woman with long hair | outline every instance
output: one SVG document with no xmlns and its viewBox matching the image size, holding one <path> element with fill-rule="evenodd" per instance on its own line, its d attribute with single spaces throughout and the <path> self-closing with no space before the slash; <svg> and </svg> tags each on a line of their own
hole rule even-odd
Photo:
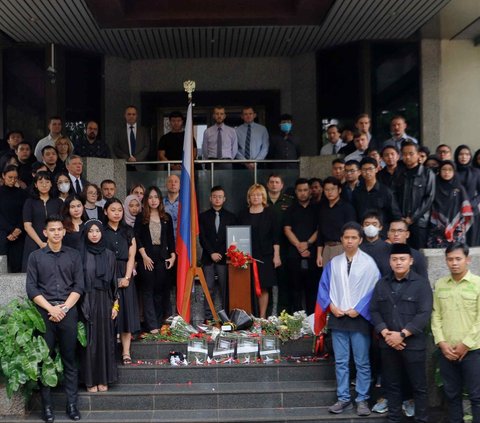
<svg viewBox="0 0 480 423">
<path fill-rule="evenodd" d="M 57 150 L 58 154 L 58 164 L 65 168 L 65 164 L 67 159 L 72 155 L 74 148 L 72 143 L 70 139 L 65 136 L 61 136 L 55 140 L 54 146 Z"/>
<path fill-rule="evenodd" d="M 116 198 L 111 198 L 106 201 L 104 208 L 104 212 L 106 216 L 106 222 L 104 234 L 105 246 L 115 254 L 116 260 L 117 285 L 119 294 L 119 305 L 120 309 L 118 319 L 118 328 L 122 345 L 122 360 L 124 365 L 131 364 L 132 362 L 130 351 L 131 335 L 140 330 L 139 314 L 137 298 L 133 274 L 135 262 L 135 257 L 137 249 L 133 229 L 123 222 L 124 209 L 121 201 Z"/>
<path fill-rule="evenodd" d="M 100 220 L 92 219 L 86 222 L 84 228 L 83 267 L 85 282 L 85 292 L 81 304 L 82 313 L 86 322 L 87 336 L 87 346 L 82 352 L 81 358 L 82 364 L 81 368 L 83 379 L 87 387 L 87 392 L 103 392 L 108 390 L 108 385 L 114 383 L 117 379 L 117 367 L 115 357 L 115 345 L 116 341 L 114 323 L 119 311 L 118 294 L 116 272 L 116 261 L 115 254 L 106 248 L 104 238 L 104 229 Z"/>
<path fill-rule="evenodd" d="M 46 218 L 50 215 L 59 214 L 64 201 L 57 198 L 52 195 L 52 182 L 50 174 L 44 170 L 36 173 L 33 183 L 33 197 L 26 200 L 23 209 L 23 215 L 24 229 L 26 233 L 22 264 L 22 271 L 25 272 L 26 270 L 28 258 L 31 252 L 39 248 L 47 247 L 46 239 L 43 233 Z"/>
<path fill-rule="evenodd" d="M 163 319 L 166 315 L 165 310 L 169 309 L 170 293 L 170 285 L 167 270 L 173 267 L 176 257 L 172 218 L 165 210 L 160 189 L 155 186 L 151 186 L 146 191 L 143 202 L 143 212 L 137 219 L 135 226 L 135 233 L 138 245 L 138 251 L 140 256 L 138 269 L 142 280 L 143 314 L 146 327 L 152 333 L 157 333 Z"/>
<path fill-rule="evenodd" d="M 0 197 L 3 201 L 0 201 L 0 255 L 6 255 L 9 272 L 13 273 L 17 273 L 21 271 L 25 234 L 22 219 L 22 212 L 27 196 L 26 191 L 16 186 L 18 179 L 18 170 L 16 166 L 12 165 L 7 165 L 2 174 L 3 184 L 0 188 Z"/>
<path fill-rule="evenodd" d="M 473 218 L 473 211 L 466 192 L 457 175 L 454 162 L 446 160 L 441 163 L 439 168 L 439 172 L 436 178 L 435 195 L 431 212 L 429 237 L 427 243 L 428 248 L 443 248 L 452 242 L 466 242 L 466 236 L 472 224 Z"/>
<path fill-rule="evenodd" d="M 140 202 L 143 202 L 143 198 L 145 194 L 145 187 L 143 184 L 139 183 L 133 185 L 132 186 L 129 193 L 130 195 L 134 194 L 135 195 L 139 198 Z"/>
<path fill-rule="evenodd" d="M 480 214 L 479 210 L 480 198 L 480 169 L 475 168 L 473 165 L 473 161 L 472 152 L 469 146 L 465 145 L 461 145 L 456 148 L 454 155 L 455 162 L 457 169 L 457 175 L 463 187 L 464 187 L 474 212 L 473 224 L 470 230 L 467 234 L 467 242 L 469 246 L 476 246 L 480 245 Z"/>
<path fill-rule="evenodd" d="M 82 250 L 84 241 L 83 236 L 83 225 L 87 218 L 84 209 L 83 201 L 76 195 L 70 195 L 65 201 L 61 210 L 61 214 L 64 219 L 63 223 L 66 233 L 63 241 L 64 245 L 71 247 L 80 251 Z"/>
<path fill-rule="evenodd" d="M 280 251 L 280 227 L 274 212 L 267 206 L 267 194 L 265 188 L 259 184 L 254 184 L 249 189 L 247 193 L 247 198 L 248 208 L 239 214 L 239 225 L 251 225 L 252 249 L 252 257 L 260 261 L 257 263 L 261 289 L 261 295 L 258 300 L 259 306 L 259 314 L 261 318 L 266 318 L 267 309 L 269 297 L 269 289 L 277 284 L 276 279 L 275 268 L 281 266 Z"/>
</svg>

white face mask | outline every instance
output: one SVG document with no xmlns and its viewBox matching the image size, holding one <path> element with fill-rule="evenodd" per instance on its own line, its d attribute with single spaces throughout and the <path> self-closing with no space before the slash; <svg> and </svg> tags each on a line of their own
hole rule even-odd
<svg viewBox="0 0 480 423">
<path fill-rule="evenodd" d="M 70 189 L 70 183 L 66 182 L 65 182 L 58 184 L 58 188 L 61 193 L 68 193 Z"/>
<path fill-rule="evenodd" d="M 376 227 L 372 225 L 367 225 L 367 226 L 363 228 L 363 230 L 366 236 L 370 238 L 373 238 L 377 236 L 380 231 L 379 228 Z"/>
</svg>

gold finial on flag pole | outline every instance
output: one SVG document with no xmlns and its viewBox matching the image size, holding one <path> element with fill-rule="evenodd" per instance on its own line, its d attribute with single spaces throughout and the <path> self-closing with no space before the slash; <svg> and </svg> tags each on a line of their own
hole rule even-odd
<svg viewBox="0 0 480 423">
<path fill-rule="evenodd" d="M 186 82 L 185 80 L 183 84 L 185 92 L 187 92 L 189 101 L 193 100 L 192 99 L 192 94 L 195 90 L 195 81 L 191 80 L 187 80 Z"/>
</svg>

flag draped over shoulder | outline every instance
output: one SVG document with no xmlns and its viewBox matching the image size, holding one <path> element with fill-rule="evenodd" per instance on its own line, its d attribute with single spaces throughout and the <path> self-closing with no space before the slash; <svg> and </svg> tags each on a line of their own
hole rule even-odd
<svg viewBox="0 0 480 423">
<path fill-rule="evenodd" d="M 318 335 L 326 325 L 326 317 L 332 303 L 337 307 L 344 311 L 351 309 L 355 310 L 368 321 L 370 320 L 369 305 L 370 301 L 375 285 L 380 278 L 380 273 L 373 259 L 368 255 L 359 249 L 353 258 L 350 273 L 348 273 L 345 253 L 335 257 L 330 260 L 324 270 L 320 280 L 315 311 L 314 332 Z"/>
<path fill-rule="evenodd" d="M 193 136 L 192 103 L 188 107 L 183 148 L 183 158 L 182 162 L 178 220 L 176 248 L 178 257 L 177 262 L 177 309 L 179 314 L 182 314 L 183 305 L 187 279 L 187 275 L 192 267 L 196 266 L 196 238 L 198 234 L 198 220 L 196 196 L 194 177 Z M 188 322 L 190 319 L 190 298 L 188 295 L 188 305 L 186 315 L 181 316 Z"/>
</svg>

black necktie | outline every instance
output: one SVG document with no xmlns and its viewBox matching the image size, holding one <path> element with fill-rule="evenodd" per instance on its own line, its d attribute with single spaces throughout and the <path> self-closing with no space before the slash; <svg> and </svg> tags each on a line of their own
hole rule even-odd
<svg viewBox="0 0 480 423">
<path fill-rule="evenodd" d="M 134 127 L 132 124 L 130 127 L 130 139 L 131 155 L 133 156 L 135 155 L 136 145 L 136 140 L 134 131 Z"/>
<path fill-rule="evenodd" d="M 79 179 L 77 178 L 75 182 L 75 189 L 77 194 L 80 194 L 81 192 L 81 188 Z"/>
<path fill-rule="evenodd" d="M 245 150 L 245 159 L 249 159 L 250 157 L 250 150 L 251 132 L 251 126 L 252 125 L 248 124 L 247 135 L 246 133 Z"/>
<path fill-rule="evenodd" d="M 217 159 L 222 159 L 222 128 L 220 127 L 218 128 L 217 143 Z"/>
</svg>

